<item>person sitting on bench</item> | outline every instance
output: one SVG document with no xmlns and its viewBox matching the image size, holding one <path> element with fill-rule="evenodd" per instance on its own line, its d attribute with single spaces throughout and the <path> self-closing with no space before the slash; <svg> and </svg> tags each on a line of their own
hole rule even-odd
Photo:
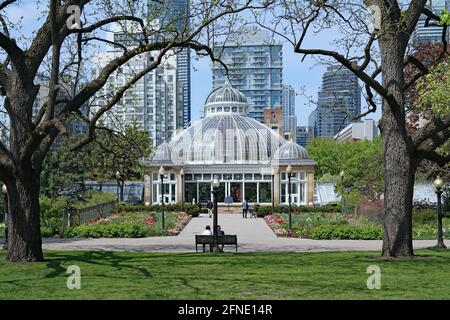
<svg viewBox="0 0 450 320">
<path fill-rule="evenodd" d="M 203 231 L 202 234 L 203 235 L 212 235 L 211 228 L 208 224 Z M 203 252 L 206 252 L 206 244 L 203 244 Z M 212 248 L 210 245 L 210 250 L 211 252 Z"/>
</svg>

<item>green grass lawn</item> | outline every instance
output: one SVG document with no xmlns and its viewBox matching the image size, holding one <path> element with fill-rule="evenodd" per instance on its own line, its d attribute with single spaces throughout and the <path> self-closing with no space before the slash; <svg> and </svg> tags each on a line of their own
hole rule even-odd
<svg viewBox="0 0 450 320">
<path fill-rule="evenodd" d="M 431 250 L 417 250 L 418 258 L 402 260 L 385 260 L 378 257 L 379 253 L 373 252 L 293 253 L 271 253 L 179 254 L 159 253 L 46 251 L 46 262 L 13 264 L 5 261 L 5 251 L 0 251 L 0 299 L 401 299 L 450 299 L 450 250 Z M 66 268 L 71 265 L 78 265 L 81 269 L 81 290 L 69 290 L 66 286 L 67 275 Z M 366 282 L 369 275 L 366 271 L 369 265 L 378 265 L 381 269 L 381 290 L 367 290 Z"/>
</svg>

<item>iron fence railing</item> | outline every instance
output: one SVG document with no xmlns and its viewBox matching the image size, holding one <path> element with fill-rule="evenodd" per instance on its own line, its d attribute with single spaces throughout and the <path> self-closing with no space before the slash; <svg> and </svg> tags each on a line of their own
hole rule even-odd
<svg viewBox="0 0 450 320">
<path fill-rule="evenodd" d="M 112 202 L 107 202 L 99 204 L 94 206 L 81 209 L 65 214 L 64 219 L 64 226 L 77 226 L 85 224 L 95 219 L 100 218 L 105 218 L 117 211 L 117 201 L 110 201 Z"/>
</svg>

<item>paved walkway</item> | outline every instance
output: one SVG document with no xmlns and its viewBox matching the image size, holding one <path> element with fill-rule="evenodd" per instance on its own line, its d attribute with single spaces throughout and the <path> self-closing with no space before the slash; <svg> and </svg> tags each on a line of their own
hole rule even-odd
<svg viewBox="0 0 450 320">
<path fill-rule="evenodd" d="M 317 240 L 290 238 L 281 238 L 276 236 L 262 218 L 252 219 L 244 219 L 238 214 L 219 214 L 219 223 L 226 234 L 236 234 L 239 246 L 238 252 L 313 252 L 336 251 L 349 251 L 353 250 L 362 251 L 381 251 L 382 240 Z M 127 238 L 113 239 L 108 238 L 94 239 L 44 239 L 43 244 L 44 249 L 51 250 L 94 250 L 117 251 L 143 251 L 166 252 L 195 252 L 195 234 L 200 234 L 207 224 L 212 227 L 213 220 L 203 213 L 199 218 L 194 218 L 178 236 L 140 238 L 132 239 Z M 436 240 L 415 240 L 414 248 L 424 248 L 436 245 Z M 224 251 L 234 252 L 234 247 L 226 246 Z M 450 247 L 450 242 L 446 242 L 447 246 Z"/>
</svg>

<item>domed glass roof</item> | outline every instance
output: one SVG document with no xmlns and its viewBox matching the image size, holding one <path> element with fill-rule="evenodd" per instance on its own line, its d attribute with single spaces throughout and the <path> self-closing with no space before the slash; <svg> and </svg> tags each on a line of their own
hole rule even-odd
<svg viewBox="0 0 450 320">
<path fill-rule="evenodd" d="M 168 143 L 164 142 L 158 146 L 152 159 L 153 161 L 170 162 L 171 160 L 171 150 Z"/>
<path fill-rule="evenodd" d="M 227 84 L 213 91 L 206 100 L 205 109 L 206 117 L 180 132 L 174 137 L 169 144 L 165 142 L 158 147 L 152 160 L 156 164 L 163 163 L 200 165 L 205 164 L 255 164 L 259 165 L 270 164 L 274 160 L 289 160 L 294 162 L 298 160 L 302 162 L 307 158 L 307 151 L 293 141 L 287 141 L 274 130 L 252 118 L 246 116 L 247 100 L 244 95 Z"/>
<path fill-rule="evenodd" d="M 222 114 L 224 115 L 207 117 L 197 122 L 177 135 L 169 145 L 172 151 L 172 162 L 177 162 L 191 164 L 199 164 L 203 163 L 207 164 L 218 163 L 228 164 L 239 163 L 269 163 L 276 151 L 285 141 L 285 140 L 274 131 L 254 119 L 238 115 L 228 114 Z"/>
<path fill-rule="evenodd" d="M 247 104 L 247 100 L 244 94 L 235 89 L 227 82 L 224 85 L 212 91 L 209 95 L 206 100 L 205 107 L 206 107 L 212 104 L 234 103 L 243 104 Z"/>
<path fill-rule="evenodd" d="M 306 159 L 308 158 L 307 151 L 302 147 L 293 141 L 292 140 L 285 142 L 276 152 L 273 159 L 280 160 L 293 160 Z"/>
</svg>

